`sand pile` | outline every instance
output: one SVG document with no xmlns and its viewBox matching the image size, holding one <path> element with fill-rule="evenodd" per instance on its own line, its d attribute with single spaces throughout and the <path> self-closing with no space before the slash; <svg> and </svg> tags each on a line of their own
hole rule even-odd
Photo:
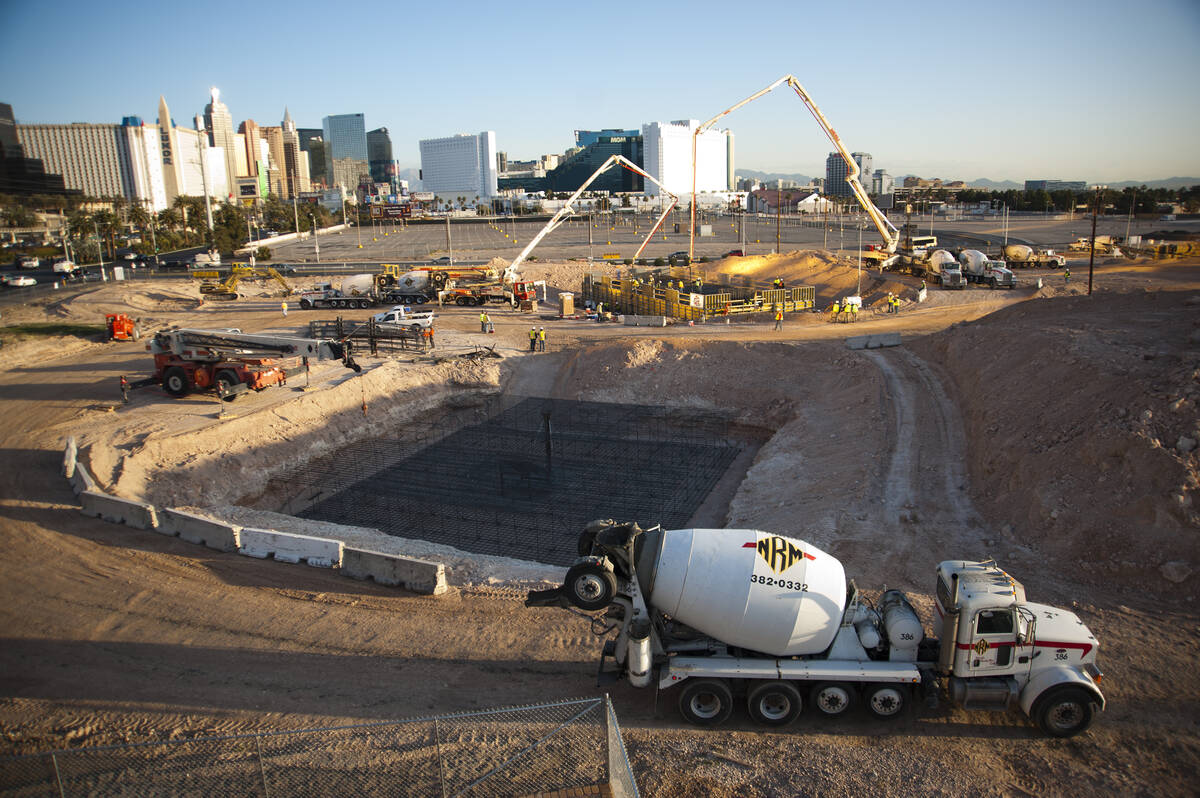
<svg viewBox="0 0 1200 798">
<path fill-rule="evenodd" d="M 1147 585 L 1195 584 L 1200 565 L 1197 443 L 1200 439 L 1200 291 L 1058 297 L 1023 303 L 914 343 L 913 348 L 925 358 L 941 362 L 953 376 L 970 443 L 968 455 L 975 500 L 982 511 L 1049 556 L 1074 563 L 1090 578 L 1116 579 L 1127 584 L 1144 578 Z"/>
</svg>

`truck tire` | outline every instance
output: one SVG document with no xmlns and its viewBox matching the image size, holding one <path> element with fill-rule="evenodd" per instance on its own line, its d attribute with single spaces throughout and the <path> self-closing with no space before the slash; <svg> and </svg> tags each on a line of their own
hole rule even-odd
<svg viewBox="0 0 1200 798">
<path fill-rule="evenodd" d="M 312 302 L 308 299 L 305 298 L 300 300 L 299 305 L 300 309 L 307 310 L 313 308 Z"/>
<path fill-rule="evenodd" d="M 905 685 L 897 684 L 876 684 L 867 688 L 864 699 L 868 710 L 873 716 L 882 719 L 892 719 L 901 716 L 909 704 L 909 691 Z"/>
<path fill-rule="evenodd" d="M 218 394 L 224 402 L 232 402 L 237 398 L 237 394 L 227 393 L 240 383 L 238 376 L 233 370 L 223 369 L 216 374 L 215 385 Z"/>
<path fill-rule="evenodd" d="M 820 682 L 813 687 L 810 694 L 810 704 L 826 716 L 833 717 L 843 716 L 854 705 L 856 696 L 854 689 L 850 684 L 834 682 Z"/>
<path fill-rule="evenodd" d="M 689 679 L 682 685 L 679 700 L 679 710 L 684 719 L 690 723 L 701 726 L 716 726 L 726 721 L 732 712 L 733 703 L 731 690 L 724 680 L 712 679 L 699 679 L 694 681 Z"/>
<path fill-rule="evenodd" d="M 176 397 L 182 397 L 187 395 L 193 387 L 185 369 L 177 366 L 167 368 L 163 373 L 162 384 L 165 391 L 169 394 Z"/>
<path fill-rule="evenodd" d="M 570 602 L 577 607 L 586 611 L 593 611 L 605 608 L 610 604 L 616 591 L 616 577 L 601 565 L 589 562 L 576 564 L 568 570 L 563 588 Z"/>
<path fill-rule="evenodd" d="M 1086 730 L 1092 723 L 1096 698 L 1082 687 L 1072 686 L 1063 686 L 1054 689 L 1038 699 L 1034 707 L 1032 716 L 1045 733 L 1054 737 L 1064 738 L 1076 735 Z"/>
<path fill-rule="evenodd" d="M 448 274 L 444 272 L 436 272 L 431 275 L 431 281 L 439 290 L 444 287 L 448 280 Z"/>
<path fill-rule="evenodd" d="M 989 278 L 989 285 L 992 290 L 995 290 L 997 286 L 997 282 L 995 277 Z"/>
<path fill-rule="evenodd" d="M 370 305 L 369 301 L 365 299 L 361 299 L 363 300 L 359 300 L 358 307 L 361 309 L 367 309 Z"/>
<path fill-rule="evenodd" d="M 802 699 L 799 690 L 789 681 L 764 681 L 751 688 L 747 695 L 747 709 L 752 719 L 759 724 L 770 726 L 785 726 L 795 720 L 802 710 Z"/>
</svg>

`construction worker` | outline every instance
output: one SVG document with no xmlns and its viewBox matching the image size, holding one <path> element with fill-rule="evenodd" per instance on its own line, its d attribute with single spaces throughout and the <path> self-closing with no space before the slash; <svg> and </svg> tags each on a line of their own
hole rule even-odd
<svg viewBox="0 0 1200 798">
<path fill-rule="evenodd" d="M 123 403 L 128 404 L 129 402 L 129 383 L 125 376 L 121 374 L 120 381 L 120 385 Z"/>
<path fill-rule="evenodd" d="M 544 327 L 540 327 L 538 334 L 538 351 L 546 352 L 546 333 Z"/>
<path fill-rule="evenodd" d="M 859 308 L 859 304 L 852 304 L 849 306 L 850 310 L 850 319 L 851 323 L 857 322 L 857 316 Z"/>
<path fill-rule="evenodd" d="M 900 298 L 897 296 L 893 296 L 892 300 L 893 306 L 893 313 L 898 314 L 900 307 Z"/>
<path fill-rule="evenodd" d="M 830 309 L 830 322 L 836 322 L 838 316 L 840 312 L 839 304 L 839 300 L 835 299 Z"/>
<path fill-rule="evenodd" d="M 894 295 L 890 291 L 886 298 L 887 308 L 886 312 L 890 314 L 894 312 Z"/>
<path fill-rule="evenodd" d="M 530 347 L 529 351 L 533 352 L 536 351 L 538 340 L 538 333 L 535 327 L 532 326 L 528 334 Z"/>
<path fill-rule="evenodd" d="M 1069 285 L 1070 279 L 1070 270 L 1067 266 L 1064 270 L 1065 283 Z"/>
<path fill-rule="evenodd" d="M 481 333 L 489 333 L 493 331 L 490 318 L 485 311 L 480 313 Z"/>
<path fill-rule="evenodd" d="M 776 308 L 774 317 L 775 321 L 774 331 L 778 331 L 782 329 L 783 313 L 782 306 L 777 305 Z"/>
<path fill-rule="evenodd" d="M 288 312 L 288 303 L 285 301 L 281 303 L 282 313 L 283 317 L 287 318 Z"/>
</svg>

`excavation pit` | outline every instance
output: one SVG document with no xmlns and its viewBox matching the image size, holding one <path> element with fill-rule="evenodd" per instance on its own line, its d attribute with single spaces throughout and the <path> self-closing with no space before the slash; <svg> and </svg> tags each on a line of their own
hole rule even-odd
<svg viewBox="0 0 1200 798">
<path fill-rule="evenodd" d="M 472 421 L 443 436 L 378 438 L 352 444 L 335 455 L 317 460 L 282 480 L 273 480 L 272 493 L 287 495 L 282 511 L 308 519 L 375 528 L 398 537 L 420 539 L 479 554 L 503 556 L 567 566 L 577 557 L 576 542 L 585 524 L 593 519 L 610 517 L 669 527 L 684 527 L 744 448 L 730 433 L 730 419 L 713 411 L 552 399 L 511 397 L 476 411 Z"/>
</svg>

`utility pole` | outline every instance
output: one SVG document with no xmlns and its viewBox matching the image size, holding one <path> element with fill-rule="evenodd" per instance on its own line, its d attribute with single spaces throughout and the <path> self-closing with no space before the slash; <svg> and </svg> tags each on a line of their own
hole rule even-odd
<svg viewBox="0 0 1200 798">
<path fill-rule="evenodd" d="M 452 268 L 454 264 L 454 260 L 452 244 L 450 218 L 449 213 L 447 213 L 446 220 L 446 232 L 447 248 L 449 252 L 450 264 Z"/>
<path fill-rule="evenodd" d="M 1132 218 L 1134 214 L 1134 210 L 1136 205 L 1136 197 L 1137 189 L 1134 187 L 1127 222 L 1127 229 L 1124 244 L 1128 247 L 1130 238 Z"/>
<path fill-rule="evenodd" d="M 1096 187 L 1095 204 L 1093 210 L 1093 221 L 1090 245 L 1089 270 L 1088 295 L 1092 295 L 1093 287 L 1094 261 L 1096 242 L 1096 232 L 1098 212 L 1102 192 L 1107 186 L 1097 185 Z"/>
<path fill-rule="evenodd" d="M 297 197 L 294 193 L 293 199 L 294 221 L 295 226 L 295 230 L 298 240 L 300 231 L 298 220 L 298 202 Z"/>
<path fill-rule="evenodd" d="M 776 246 L 775 250 L 776 254 L 781 254 L 780 241 L 780 235 L 781 213 L 782 208 L 781 187 L 777 189 L 777 219 L 776 242 Z"/>
<path fill-rule="evenodd" d="M 315 253 L 316 262 L 320 264 L 320 254 L 318 237 L 317 232 L 317 227 L 315 219 L 315 214 L 310 214 L 311 227 Z"/>
</svg>

